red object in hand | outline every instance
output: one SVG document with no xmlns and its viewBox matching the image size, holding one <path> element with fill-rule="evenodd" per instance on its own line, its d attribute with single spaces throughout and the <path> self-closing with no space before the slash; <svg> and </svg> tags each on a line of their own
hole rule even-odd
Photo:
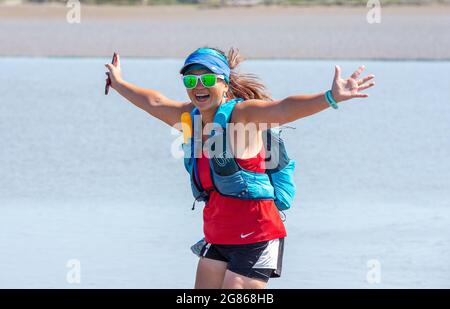
<svg viewBox="0 0 450 309">
<path fill-rule="evenodd" d="M 108 76 L 107 81 L 106 79 L 105 91 L 105 95 L 108 95 L 109 91 L 109 88 L 111 84 L 111 80 L 108 73 L 106 73 Z M 114 52 L 111 63 L 112 65 L 117 66 L 117 54 L 118 53 Z"/>
</svg>

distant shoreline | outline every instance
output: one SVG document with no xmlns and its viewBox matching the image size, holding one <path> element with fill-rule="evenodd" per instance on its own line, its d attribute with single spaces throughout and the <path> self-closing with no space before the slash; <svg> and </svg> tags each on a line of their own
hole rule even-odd
<svg viewBox="0 0 450 309">
<path fill-rule="evenodd" d="M 96 3 L 96 0 L 81 0 L 82 5 L 97 6 L 137 7 L 148 6 L 152 7 L 171 6 L 190 6 L 210 8 L 245 7 L 266 7 L 270 6 L 275 7 L 310 7 L 314 6 L 319 7 L 367 7 L 368 0 L 315 0 L 198 0 L 198 3 L 191 3 L 180 0 L 121 0 L 103 0 L 102 3 Z M 450 5 L 450 0 L 380 0 L 382 6 L 401 6 L 405 7 L 410 6 L 418 6 L 422 7 L 431 6 L 446 6 Z M 66 0 L 41 0 L 41 2 L 26 0 L 0 0 L 0 7 L 5 6 L 22 6 L 31 5 L 52 6 L 65 5 Z"/>
<path fill-rule="evenodd" d="M 40 5 L 27 4 L 15 6 L 0 5 L 0 38 L 2 45 L 0 56 L 109 57 L 115 49 L 124 56 L 133 57 L 182 58 L 196 47 L 207 45 L 227 49 L 232 46 L 238 47 L 246 58 L 257 59 L 337 59 L 410 60 L 450 60 L 450 5 L 399 6 L 382 6 L 381 24 L 369 24 L 366 19 L 368 8 L 348 6 L 270 6 L 209 8 L 188 5 L 120 6 L 105 5 L 95 6 L 82 4 L 81 23 L 72 25 L 65 20 L 69 9 L 60 4 Z"/>
<path fill-rule="evenodd" d="M 313 1 L 306 3 L 279 3 L 244 5 L 222 5 L 201 4 L 187 3 L 177 3 L 139 4 L 119 4 L 107 3 L 101 4 L 81 3 L 81 6 L 91 12 L 106 16 L 115 10 L 123 10 L 125 15 L 134 12 L 142 10 L 151 10 L 155 11 L 162 10 L 210 10 L 215 11 L 238 10 L 287 10 L 292 9 L 311 10 L 335 10 L 346 9 L 353 10 L 368 9 L 365 4 L 359 4 L 343 3 L 339 4 L 333 3 L 325 3 Z M 13 0 L 7 0 L 4 2 L 0 1 L 0 17 L 28 17 L 31 9 L 36 12 L 41 16 L 52 17 L 54 13 L 62 9 L 66 9 L 66 1 L 42 3 L 20 2 Z M 450 7 L 450 0 L 443 2 L 430 0 L 432 1 L 425 3 L 388 2 L 384 4 L 381 0 L 382 8 L 388 9 L 412 11 L 425 9 L 438 12 L 442 9 L 447 11 Z M 368 0 L 363 0 L 366 4 Z"/>
</svg>

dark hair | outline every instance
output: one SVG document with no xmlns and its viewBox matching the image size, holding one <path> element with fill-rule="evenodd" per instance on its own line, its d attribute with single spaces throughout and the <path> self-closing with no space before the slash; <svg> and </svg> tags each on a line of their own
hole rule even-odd
<svg viewBox="0 0 450 309">
<path fill-rule="evenodd" d="M 229 50 L 227 55 L 221 50 L 216 48 L 206 47 L 215 50 L 227 58 L 231 72 L 230 77 L 229 89 L 226 95 L 230 98 L 243 98 L 244 100 L 255 99 L 267 100 L 272 101 L 272 99 L 265 86 L 256 75 L 247 73 L 245 74 L 236 72 L 236 69 L 240 63 L 244 61 L 244 59 L 239 53 L 239 49 L 231 47 Z"/>
</svg>

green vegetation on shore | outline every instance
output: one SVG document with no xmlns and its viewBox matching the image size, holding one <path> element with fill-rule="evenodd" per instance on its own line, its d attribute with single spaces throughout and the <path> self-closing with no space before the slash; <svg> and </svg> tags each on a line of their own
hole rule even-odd
<svg viewBox="0 0 450 309">
<path fill-rule="evenodd" d="M 135 5 L 163 5 L 186 4 L 193 4 L 211 6 L 241 6 L 264 5 L 301 5 L 305 6 L 310 5 L 331 5 L 354 6 L 366 6 L 369 0 L 80 0 L 81 3 L 94 4 Z M 381 5 L 418 5 L 441 4 L 450 4 L 450 0 L 380 0 Z M 69 0 L 21 0 L 25 3 L 41 3 L 56 2 L 65 3 Z M 0 0 L 0 3 L 8 1 L 6 0 Z"/>
</svg>

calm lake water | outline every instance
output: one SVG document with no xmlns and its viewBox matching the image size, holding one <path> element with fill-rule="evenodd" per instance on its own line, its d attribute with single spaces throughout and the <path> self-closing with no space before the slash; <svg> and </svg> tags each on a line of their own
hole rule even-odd
<svg viewBox="0 0 450 309">
<path fill-rule="evenodd" d="M 0 58 L 0 288 L 189 288 L 193 286 L 197 259 L 190 251 L 189 246 L 202 237 L 202 208 L 191 211 L 192 198 L 182 161 L 170 156 L 170 148 L 175 137 L 169 128 L 112 92 L 104 97 L 104 59 L 40 58 Z M 270 281 L 270 288 L 397 288 L 450 287 L 450 69 L 450 62 L 387 62 L 365 61 L 368 72 L 376 75 L 377 86 L 369 91 L 370 99 L 343 103 L 337 111 L 332 109 L 292 123 L 295 129 L 283 132 L 290 155 L 298 162 L 296 177 L 298 192 L 293 209 L 286 212 L 288 232 L 282 278 Z M 261 60 L 244 63 L 242 71 L 255 73 L 262 78 L 275 98 L 328 90 L 334 73 L 334 61 Z M 156 89 L 175 99 L 186 100 L 187 96 L 177 73 L 183 61 L 178 59 L 125 59 L 121 61 L 125 79 L 143 86 Z M 66 279 L 72 259 L 79 261 L 81 268 L 81 284 L 71 284 Z M 339 61 L 345 75 L 350 74 L 361 62 Z M 369 279 L 375 270 L 381 276 L 378 284 Z"/>
</svg>

